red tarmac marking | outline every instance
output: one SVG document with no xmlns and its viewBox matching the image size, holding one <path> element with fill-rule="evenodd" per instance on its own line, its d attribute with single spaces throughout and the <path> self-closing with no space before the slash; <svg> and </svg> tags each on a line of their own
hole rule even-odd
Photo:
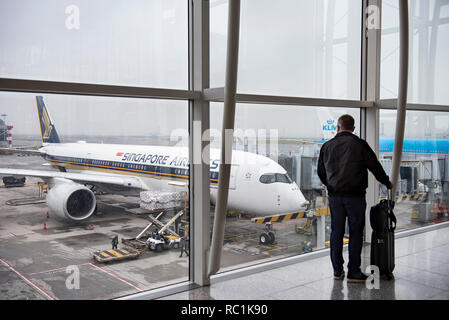
<svg viewBox="0 0 449 320">
<path fill-rule="evenodd" d="M 56 300 L 57 299 L 46 292 L 46 291 L 41 288 L 32 281 L 26 277 L 16 269 L 7 262 L 4 259 L 0 258 L 0 261 L 8 267 L 17 274 L 21 278 L 30 285 L 36 289 L 42 294 L 48 298 L 52 300 Z"/>
<path fill-rule="evenodd" d="M 128 281 L 107 270 L 96 265 L 92 263 L 89 263 L 89 264 L 98 269 L 108 274 L 125 283 L 131 286 L 140 291 L 144 291 L 144 290 L 140 288 Z"/>
<path fill-rule="evenodd" d="M 46 270 L 42 271 L 29 274 L 29 276 L 45 273 L 62 270 L 64 270 L 68 267 L 60 267 L 62 268 L 58 268 Z M 80 266 L 90 264 L 88 263 L 84 263 L 84 264 L 77 265 L 75 266 Z"/>
</svg>

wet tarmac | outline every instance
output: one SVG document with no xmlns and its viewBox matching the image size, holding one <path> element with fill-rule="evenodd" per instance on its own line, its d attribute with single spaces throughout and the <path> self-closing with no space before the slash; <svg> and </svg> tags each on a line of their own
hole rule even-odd
<svg viewBox="0 0 449 320">
<path fill-rule="evenodd" d="M 85 222 L 73 224 L 58 220 L 48 210 L 45 202 L 16 206 L 6 205 L 6 200 L 39 197 L 38 178 L 27 178 L 25 187 L 6 188 L 0 184 L 0 299 L 109 299 L 189 280 L 189 257 L 179 257 L 179 250 L 171 249 L 160 252 L 148 251 L 141 254 L 137 259 L 125 260 L 103 264 L 93 259 L 91 255 L 92 251 L 111 249 L 111 239 L 117 234 L 120 239 L 136 237 L 149 223 L 145 214 L 136 214 L 132 209 L 139 208 L 139 199 L 114 195 L 99 195 L 97 199 L 99 204 L 97 213 Z M 276 239 L 273 244 L 263 245 L 259 243 L 259 236 L 265 225 L 252 223 L 249 217 L 240 217 L 229 216 L 226 223 L 224 247 L 222 259 L 222 271 L 280 258 L 305 253 L 305 245 L 309 240 L 316 248 L 316 235 L 295 232 L 296 227 L 305 225 L 306 219 L 291 220 L 274 224 Z M 31 169 L 42 168 L 43 159 L 34 156 L 20 157 L 16 155 L 0 155 L 0 167 L 17 167 Z M 404 212 L 398 210 L 403 225 L 410 221 L 410 208 L 405 206 Z M 326 240 L 329 239 L 329 221 L 327 221 Z M 213 208 L 211 208 L 211 226 L 213 221 Z M 126 248 L 120 241 L 119 248 Z"/>
</svg>

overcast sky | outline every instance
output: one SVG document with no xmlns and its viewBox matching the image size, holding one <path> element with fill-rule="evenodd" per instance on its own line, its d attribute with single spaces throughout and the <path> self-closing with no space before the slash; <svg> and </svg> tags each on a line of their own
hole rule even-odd
<svg viewBox="0 0 449 320">
<path fill-rule="evenodd" d="M 98 83 L 182 89 L 188 89 L 188 32 L 187 0 L 132 0 L 91 0 L 0 0 L 0 77 Z M 238 92 L 359 100 L 360 76 L 360 2 L 348 0 L 246 0 L 242 0 Z M 57 128 L 61 135 L 168 135 L 175 129 L 187 129 L 187 103 L 183 101 L 152 100 L 52 95 L 44 95 L 44 99 Z M 328 133 L 322 128 L 328 121 L 335 120 L 343 113 L 352 113 L 359 123 L 359 111 L 355 109 L 337 109 L 258 105 L 237 105 L 236 127 L 243 129 L 277 129 L 280 136 L 302 138 L 322 138 Z M 449 24 L 438 29 L 436 55 L 419 55 L 435 62 L 435 87 L 432 94 L 417 91 L 418 54 L 413 55 L 410 98 L 432 98 L 435 102 L 449 104 L 449 94 L 447 88 L 449 69 L 449 40 Z M 212 0 L 211 5 L 210 25 L 211 61 L 211 87 L 223 86 L 225 65 L 227 6 L 226 1 Z M 0 112 L 7 114 L 16 134 L 39 134 L 34 94 L 0 93 Z M 384 35 L 385 44 L 383 48 L 382 91 L 386 98 L 391 98 L 396 91 L 397 55 L 397 44 L 389 39 L 398 35 Z M 221 104 L 212 103 L 211 108 L 211 127 L 219 129 L 221 125 Z M 389 0 L 385 10 L 388 26 L 395 26 L 395 1 Z M 437 132 L 449 130 L 447 118 L 438 116 Z M 440 17 L 449 16 L 447 7 L 442 7 Z M 430 1 L 429 6 L 431 16 L 435 1 Z M 384 133 L 388 135 L 391 125 L 384 126 Z M 392 114 L 384 113 L 384 117 L 394 118 Z M 422 128 L 413 134 L 421 135 Z M 425 123 L 436 123 L 432 119 Z"/>
</svg>

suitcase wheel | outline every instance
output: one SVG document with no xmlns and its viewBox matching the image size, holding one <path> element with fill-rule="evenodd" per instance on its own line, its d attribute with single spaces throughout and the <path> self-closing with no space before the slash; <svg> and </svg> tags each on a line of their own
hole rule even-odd
<svg viewBox="0 0 449 320">
<path fill-rule="evenodd" d="M 394 277 L 393 273 L 387 273 L 386 275 L 386 279 L 389 281 L 393 279 Z"/>
</svg>

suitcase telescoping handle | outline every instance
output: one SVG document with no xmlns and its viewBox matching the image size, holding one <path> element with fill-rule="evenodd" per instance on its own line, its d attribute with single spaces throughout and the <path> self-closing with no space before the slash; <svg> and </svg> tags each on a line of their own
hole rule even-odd
<svg viewBox="0 0 449 320">
<path fill-rule="evenodd" d="M 393 209 L 393 194 L 392 189 L 387 189 L 387 201 L 388 207 L 390 210 Z"/>
<path fill-rule="evenodd" d="M 389 227 L 390 231 L 394 231 L 396 228 L 397 219 L 396 218 L 393 212 L 393 206 L 394 208 L 393 200 L 393 196 L 392 189 L 387 189 L 387 197 L 388 213 Z"/>
</svg>

